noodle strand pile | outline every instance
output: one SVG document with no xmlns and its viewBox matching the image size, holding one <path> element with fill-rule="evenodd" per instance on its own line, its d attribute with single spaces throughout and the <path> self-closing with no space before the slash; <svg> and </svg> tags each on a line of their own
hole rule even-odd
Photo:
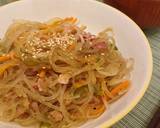
<svg viewBox="0 0 160 128">
<path fill-rule="evenodd" d="M 35 22 L 20 20 L 14 22 L 8 29 L 0 44 L 0 120 L 10 122 L 16 122 L 24 126 L 36 125 L 41 128 L 66 128 L 77 127 L 89 120 L 99 117 L 107 108 L 108 104 L 116 100 L 125 93 L 126 93 L 129 88 L 130 84 L 129 78 L 133 63 L 133 59 L 124 59 L 115 45 L 114 35 L 112 29 L 108 28 L 96 35 L 90 33 L 85 31 L 86 27 L 77 25 L 77 19 L 73 17 L 63 18 L 56 18 L 45 23 Z"/>
</svg>

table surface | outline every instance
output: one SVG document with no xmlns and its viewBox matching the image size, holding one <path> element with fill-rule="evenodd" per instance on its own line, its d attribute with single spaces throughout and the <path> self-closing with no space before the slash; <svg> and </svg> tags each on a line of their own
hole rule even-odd
<svg viewBox="0 0 160 128">
<path fill-rule="evenodd" d="M 156 111 L 160 106 L 160 28 L 154 28 L 156 29 L 152 29 L 144 30 L 144 31 L 148 39 L 149 40 L 153 55 L 153 73 L 149 88 L 148 89 L 145 94 L 141 100 L 136 106 L 133 110 L 117 123 L 111 127 L 114 128 L 146 128 L 146 127 L 150 121 Z M 13 1 L 16 1 L 14 0 L 0 0 L 0 5 L 3 5 Z M 98 1 L 103 1 L 101 0 L 100 0 Z"/>
</svg>

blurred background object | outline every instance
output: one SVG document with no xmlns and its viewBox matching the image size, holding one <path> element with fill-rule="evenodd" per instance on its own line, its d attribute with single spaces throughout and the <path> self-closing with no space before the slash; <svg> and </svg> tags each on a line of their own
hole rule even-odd
<svg viewBox="0 0 160 128">
<path fill-rule="evenodd" d="M 120 10 L 126 14 L 136 22 L 139 26 L 143 28 L 147 28 L 160 27 L 160 0 L 104 0 L 104 2 Z"/>
<path fill-rule="evenodd" d="M 0 0 L 0 6 L 5 4 L 8 3 L 13 2 L 18 0 Z"/>
</svg>

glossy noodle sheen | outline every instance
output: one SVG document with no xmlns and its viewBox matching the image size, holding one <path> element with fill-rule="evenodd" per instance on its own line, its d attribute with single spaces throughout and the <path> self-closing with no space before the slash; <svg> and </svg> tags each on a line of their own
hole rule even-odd
<svg viewBox="0 0 160 128">
<path fill-rule="evenodd" d="M 10 122 L 16 122 L 24 126 L 34 125 L 34 127 L 45 128 L 66 128 L 77 127 L 83 124 L 88 120 L 98 118 L 107 108 L 108 104 L 115 101 L 129 89 L 130 83 L 130 72 L 133 66 L 133 60 L 123 58 L 115 44 L 114 35 L 112 29 L 108 28 L 96 35 L 90 33 L 85 31 L 86 27 L 77 25 L 77 19 L 73 17 L 68 17 L 63 19 L 59 18 L 55 18 L 45 23 L 35 22 L 20 20 L 14 22 L 8 29 L 0 44 L 0 120 Z"/>
</svg>

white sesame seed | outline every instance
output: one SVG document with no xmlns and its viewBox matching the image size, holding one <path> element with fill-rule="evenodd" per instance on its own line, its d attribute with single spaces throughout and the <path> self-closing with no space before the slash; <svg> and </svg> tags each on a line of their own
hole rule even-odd
<svg viewBox="0 0 160 128">
<path fill-rule="evenodd" d="M 31 56 L 34 58 L 36 58 L 36 55 Z"/>
<path fill-rule="evenodd" d="M 89 42 L 90 45 L 92 45 L 92 42 Z"/>
<path fill-rule="evenodd" d="M 24 39 L 24 37 L 19 37 L 19 39 Z"/>
</svg>

